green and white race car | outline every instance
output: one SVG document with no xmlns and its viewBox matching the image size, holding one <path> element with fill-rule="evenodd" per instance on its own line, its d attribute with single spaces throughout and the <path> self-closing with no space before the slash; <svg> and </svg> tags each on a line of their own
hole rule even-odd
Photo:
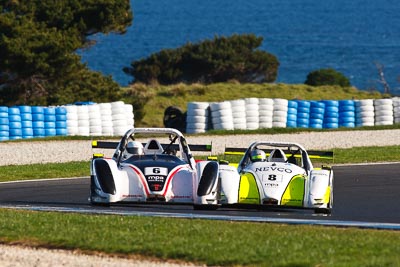
<svg viewBox="0 0 400 267">
<path fill-rule="evenodd" d="M 329 167 L 314 168 L 310 158 L 327 159 L 333 159 L 333 152 L 319 151 L 312 151 L 308 152 L 298 143 L 259 141 L 251 144 L 247 149 L 239 148 L 226 148 L 225 154 L 242 154 L 243 156 L 237 165 L 219 163 L 214 168 L 213 172 L 207 171 L 202 171 L 202 166 L 211 166 L 205 162 L 199 162 L 198 169 L 204 174 L 217 172 L 218 179 L 215 179 L 215 174 L 201 180 L 195 200 L 195 208 L 206 208 L 233 205 L 247 207 L 254 205 L 265 207 L 284 208 L 295 208 L 312 209 L 316 212 L 330 214 L 333 207 L 333 170 Z"/>
</svg>

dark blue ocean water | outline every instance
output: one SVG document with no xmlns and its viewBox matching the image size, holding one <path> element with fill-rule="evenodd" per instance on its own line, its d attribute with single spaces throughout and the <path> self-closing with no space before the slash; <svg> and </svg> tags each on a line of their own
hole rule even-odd
<svg viewBox="0 0 400 267">
<path fill-rule="evenodd" d="M 360 89 L 381 88 L 375 61 L 384 66 L 385 77 L 393 91 L 400 88 L 398 78 L 400 74 L 400 1 L 395 0 L 226 0 L 131 0 L 134 18 L 133 24 L 124 35 L 98 35 L 94 37 L 99 42 L 88 50 L 81 52 L 82 59 L 90 68 L 110 75 L 122 85 L 127 85 L 133 78 L 123 73 L 122 68 L 129 65 L 132 61 L 140 59 L 166 48 L 176 48 L 189 42 L 198 42 L 205 39 L 211 39 L 216 35 L 228 36 L 234 33 L 253 33 L 264 38 L 261 48 L 277 56 L 280 64 L 277 82 L 290 83 L 304 83 L 308 72 L 322 68 L 333 68 L 341 72 L 349 78 L 352 84 Z"/>
</svg>

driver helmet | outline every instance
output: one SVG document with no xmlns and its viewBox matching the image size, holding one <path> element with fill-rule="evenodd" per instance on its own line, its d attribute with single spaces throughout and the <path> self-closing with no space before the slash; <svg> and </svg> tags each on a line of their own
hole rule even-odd
<svg viewBox="0 0 400 267">
<path fill-rule="evenodd" d="M 256 149 L 251 152 L 251 160 L 254 162 L 261 161 L 265 161 L 266 157 L 266 155 L 264 151 L 259 149 Z"/>
<path fill-rule="evenodd" d="M 140 142 L 136 141 L 132 141 L 127 144 L 127 148 L 126 149 L 128 153 L 138 155 L 142 155 L 144 154 L 144 150 L 143 146 Z"/>
</svg>

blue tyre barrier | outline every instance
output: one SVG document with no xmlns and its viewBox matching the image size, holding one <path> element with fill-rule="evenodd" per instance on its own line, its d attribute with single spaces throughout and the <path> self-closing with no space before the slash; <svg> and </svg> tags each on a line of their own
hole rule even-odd
<svg viewBox="0 0 400 267">
<path fill-rule="evenodd" d="M 56 121 L 56 117 L 55 114 L 48 114 L 46 115 L 45 113 L 44 117 L 44 121 L 50 122 L 54 122 Z"/>
<path fill-rule="evenodd" d="M 337 100 L 322 100 L 321 102 L 325 104 L 325 106 L 334 106 L 338 107 L 339 105 L 339 101 Z"/>
<path fill-rule="evenodd" d="M 44 117 L 45 118 L 43 113 L 32 113 L 32 120 L 35 121 L 44 121 Z"/>
<path fill-rule="evenodd" d="M 331 129 L 338 128 L 339 126 L 339 124 L 337 123 L 324 123 L 323 126 L 323 128 Z"/>
<path fill-rule="evenodd" d="M 325 108 L 325 112 L 328 113 L 338 113 L 339 111 L 339 107 L 337 106 L 326 106 Z"/>
<path fill-rule="evenodd" d="M 355 126 L 355 122 L 349 122 L 347 123 L 342 123 L 338 125 L 341 127 L 354 128 Z"/>
<path fill-rule="evenodd" d="M 44 124 L 44 128 L 56 128 L 56 122 L 50 121 L 45 121 Z"/>
<path fill-rule="evenodd" d="M 310 112 L 310 108 L 309 107 L 299 106 L 297 110 L 298 113 L 309 113 Z"/>
<path fill-rule="evenodd" d="M 45 107 L 44 110 L 44 114 L 47 115 L 55 115 L 56 113 L 56 109 L 51 107 Z"/>
<path fill-rule="evenodd" d="M 56 121 L 55 123 L 55 127 L 58 128 L 67 128 L 67 122 L 65 121 Z"/>
<path fill-rule="evenodd" d="M 65 114 L 57 114 L 56 117 L 56 121 L 66 121 L 67 119 L 67 115 Z"/>
<path fill-rule="evenodd" d="M 33 136 L 33 129 L 31 128 L 22 128 L 22 136 Z"/>
<path fill-rule="evenodd" d="M 60 136 L 64 136 L 68 134 L 67 128 L 56 128 L 56 135 Z"/>
<path fill-rule="evenodd" d="M 303 107 L 310 108 L 311 104 L 310 101 L 309 101 L 300 100 L 296 101 L 298 105 L 298 108 Z"/>
<path fill-rule="evenodd" d="M 19 115 L 9 115 L 9 121 L 12 122 L 21 122 L 21 116 Z"/>
<path fill-rule="evenodd" d="M 10 132 L 9 130 L 10 136 L 21 136 L 22 138 L 22 129 L 20 128 L 10 128 Z"/>
<path fill-rule="evenodd" d="M 38 106 L 32 106 L 31 109 L 32 113 L 35 114 L 33 113 L 38 114 L 44 114 L 44 107 Z"/>
<path fill-rule="evenodd" d="M 67 113 L 67 109 L 64 107 L 57 107 L 56 110 L 55 114 L 58 115 L 66 115 Z"/>
<path fill-rule="evenodd" d="M 9 108 L 5 106 L 0 106 L 0 112 L 4 112 L 8 114 L 8 110 Z"/>
<path fill-rule="evenodd" d="M 55 136 L 56 134 L 56 129 L 54 128 L 45 128 L 45 136 Z"/>
<path fill-rule="evenodd" d="M 289 100 L 288 103 L 288 108 L 292 108 L 297 109 L 298 108 L 298 104 L 297 101 Z"/>
<path fill-rule="evenodd" d="M 324 117 L 324 114 L 322 113 L 310 113 L 310 119 L 321 119 L 321 121 Z"/>
<path fill-rule="evenodd" d="M 9 125 L 9 121 L 8 117 L 6 118 L 0 118 L 0 125 Z"/>
<path fill-rule="evenodd" d="M 356 120 L 354 116 L 344 116 L 346 117 L 341 117 L 339 118 L 339 122 L 340 124 L 343 123 L 355 122 Z"/>
<path fill-rule="evenodd" d="M 8 118 L 8 112 L 0 112 L 0 118 Z"/>
<path fill-rule="evenodd" d="M 9 137 L 9 131 L 4 131 L 0 130 L 0 137 Z"/>
<path fill-rule="evenodd" d="M 10 124 L 0 124 L 0 131 L 7 131 L 8 132 L 10 128 L 9 125 Z"/>
<path fill-rule="evenodd" d="M 43 128 L 33 128 L 33 132 L 35 137 L 44 137 L 45 135 L 45 129 Z"/>
<path fill-rule="evenodd" d="M 339 123 L 339 117 L 324 117 L 324 123 Z"/>
<path fill-rule="evenodd" d="M 21 129 L 22 127 L 22 123 L 17 121 L 12 121 L 14 122 L 10 122 L 9 125 L 10 129 Z"/>
<path fill-rule="evenodd" d="M 323 128 L 323 124 L 321 123 L 314 124 L 310 123 L 309 128 L 318 129 L 322 129 Z"/>
<path fill-rule="evenodd" d="M 24 128 L 32 128 L 33 126 L 33 122 L 28 120 L 25 120 L 21 121 L 21 127 Z"/>
<path fill-rule="evenodd" d="M 20 111 L 21 115 L 23 113 L 32 113 L 32 107 L 30 106 L 17 106 L 17 107 Z"/>
<path fill-rule="evenodd" d="M 340 100 L 339 103 L 339 127 L 355 127 L 355 102 L 352 100 Z"/>
<path fill-rule="evenodd" d="M 20 117 L 22 121 L 32 121 L 32 114 L 30 113 L 21 113 Z"/>
<path fill-rule="evenodd" d="M 33 128 L 44 128 L 44 121 L 33 121 Z"/>
<path fill-rule="evenodd" d="M 8 114 L 11 115 L 20 115 L 20 110 L 16 107 L 10 107 L 8 110 Z"/>
<path fill-rule="evenodd" d="M 310 117 L 310 113 L 301 112 L 297 114 L 297 119 L 309 119 Z"/>
</svg>

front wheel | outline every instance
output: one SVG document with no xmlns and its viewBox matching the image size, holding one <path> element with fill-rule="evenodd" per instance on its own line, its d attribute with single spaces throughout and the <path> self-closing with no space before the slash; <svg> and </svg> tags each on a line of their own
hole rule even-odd
<svg viewBox="0 0 400 267">
<path fill-rule="evenodd" d="M 327 215 L 331 214 L 331 208 L 317 208 L 313 211 L 317 214 L 327 214 Z"/>
</svg>

